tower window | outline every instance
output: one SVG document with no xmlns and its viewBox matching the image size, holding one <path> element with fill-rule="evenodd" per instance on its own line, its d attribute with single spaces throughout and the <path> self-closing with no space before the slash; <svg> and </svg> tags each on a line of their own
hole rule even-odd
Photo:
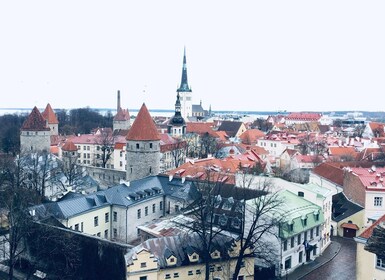
<svg viewBox="0 0 385 280">
<path fill-rule="evenodd" d="M 139 149 L 139 143 L 136 143 L 136 149 Z"/>
<path fill-rule="evenodd" d="M 153 144 L 151 142 L 150 144 L 150 149 L 154 148 L 153 147 Z"/>
</svg>

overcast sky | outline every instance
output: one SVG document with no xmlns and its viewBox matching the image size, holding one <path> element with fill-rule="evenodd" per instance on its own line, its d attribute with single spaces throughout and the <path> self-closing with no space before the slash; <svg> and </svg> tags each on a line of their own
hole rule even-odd
<svg viewBox="0 0 385 280">
<path fill-rule="evenodd" d="M 362 110 L 385 111 L 385 0 L 357 1 L 353 0 L 293 1 L 289 0 L 279 1 L 212 1 L 155 0 L 151 1 L 102 1 L 70 0 L 64 1 L 15 0 L 0 2 L 0 107 L 43 108 L 49 101 L 53 108 L 116 108 L 116 90 L 121 90 L 123 108 L 138 109 L 144 101 L 149 109 L 174 109 L 176 90 L 181 78 L 183 49 L 186 45 L 189 83 L 193 91 L 193 103 L 198 104 L 201 100 L 205 110 L 211 105 L 213 110 L 256 111 L 278 110 L 299 111 Z"/>
</svg>

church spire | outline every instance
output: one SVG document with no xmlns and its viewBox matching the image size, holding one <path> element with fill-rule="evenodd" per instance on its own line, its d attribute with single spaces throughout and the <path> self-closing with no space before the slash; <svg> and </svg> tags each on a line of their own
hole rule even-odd
<svg viewBox="0 0 385 280">
<path fill-rule="evenodd" d="M 184 46 L 184 52 L 183 61 L 182 72 L 181 83 L 179 89 L 176 91 L 181 92 L 191 92 L 191 90 L 188 84 L 187 71 L 186 54 L 186 49 Z"/>
</svg>

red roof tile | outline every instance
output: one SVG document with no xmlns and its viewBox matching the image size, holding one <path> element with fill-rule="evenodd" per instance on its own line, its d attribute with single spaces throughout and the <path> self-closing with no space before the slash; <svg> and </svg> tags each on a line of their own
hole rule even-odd
<svg viewBox="0 0 385 280">
<path fill-rule="evenodd" d="M 287 117 L 286 115 L 286 120 L 292 120 L 309 121 L 318 121 L 321 117 L 322 115 L 318 113 L 290 113 Z"/>
<path fill-rule="evenodd" d="M 50 129 L 51 128 L 47 127 L 46 121 L 43 117 L 39 110 L 38 110 L 36 106 L 35 106 L 30 114 L 23 124 L 21 128 L 21 130 L 26 131 L 49 131 Z"/>
<path fill-rule="evenodd" d="M 65 144 L 63 145 L 62 150 L 65 151 L 76 151 L 78 150 L 74 143 L 70 140 L 67 140 Z"/>
<path fill-rule="evenodd" d="M 47 120 L 49 124 L 57 124 L 59 123 L 55 113 L 54 112 L 50 104 L 48 103 L 43 113 L 42 114 L 43 118 Z"/>
<path fill-rule="evenodd" d="M 120 108 L 119 109 L 117 113 L 114 118 L 114 121 L 126 121 L 130 119 L 130 115 L 128 109 L 124 109 Z"/>
<path fill-rule="evenodd" d="M 362 238 L 363 238 L 367 239 L 371 237 L 373 232 L 374 228 L 382 223 L 385 223 L 385 215 L 381 217 L 368 228 L 359 236 Z"/>
<path fill-rule="evenodd" d="M 131 128 L 130 129 L 126 138 L 127 140 L 140 141 L 156 140 L 160 140 L 160 136 L 159 135 L 157 129 L 151 116 L 144 102 Z"/>
<path fill-rule="evenodd" d="M 242 143 L 250 145 L 253 144 L 257 143 L 257 140 L 265 136 L 265 133 L 260 130 L 256 129 L 250 129 L 241 134 L 239 138 L 241 139 Z"/>
<path fill-rule="evenodd" d="M 340 226 L 343 228 L 358 230 L 359 230 L 359 228 L 356 224 L 350 223 L 344 223 Z"/>
</svg>

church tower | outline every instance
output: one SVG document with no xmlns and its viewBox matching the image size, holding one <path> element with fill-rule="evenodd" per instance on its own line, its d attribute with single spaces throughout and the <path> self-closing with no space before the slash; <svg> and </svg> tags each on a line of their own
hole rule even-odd
<svg viewBox="0 0 385 280">
<path fill-rule="evenodd" d="M 126 130 L 130 129 L 131 124 L 130 123 L 130 117 L 128 109 L 122 109 L 121 107 L 120 96 L 120 92 L 118 89 L 117 96 L 117 112 L 113 120 L 113 130 Z"/>
<path fill-rule="evenodd" d="M 177 91 L 180 97 L 181 107 L 181 114 L 183 118 L 187 121 L 189 116 L 190 118 L 192 115 L 192 91 L 188 84 L 187 72 L 186 53 L 186 49 L 184 48 L 183 64 L 182 68 L 182 72 L 181 83 Z"/>
<path fill-rule="evenodd" d="M 186 124 L 181 114 L 181 106 L 179 92 L 177 94 L 177 99 L 175 105 L 175 113 L 173 117 L 169 120 L 168 127 L 168 132 L 171 136 L 175 137 L 179 137 L 183 136 L 186 132 Z"/>
<path fill-rule="evenodd" d="M 52 135 L 56 135 L 56 137 L 59 133 L 58 132 L 58 125 L 59 123 L 55 113 L 54 112 L 50 104 L 48 103 L 42 115 L 47 122 L 48 127 L 50 128 L 51 134 Z"/>
<path fill-rule="evenodd" d="M 152 175 L 158 175 L 160 171 L 160 159 L 161 155 L 160 150 L 160 137 L 154 122 L 144 102 L 133 124 L 128 133 L 126 138 L 127 142 L 126 150 L 127 160 L 126 169 L 127 167 L 126 177 L 127 181 L 137 180 Z"/>
<path fill-rule="evenodd" d="M 20 148 L 22 152 L 34 152 L 43 151 L 50 152 L 50 137 L 51 133 L 46 121 L 36 106 L 35 106 L 30 114 L 23 124 L 21 128 L 20 141 Z"/>
</svg>

